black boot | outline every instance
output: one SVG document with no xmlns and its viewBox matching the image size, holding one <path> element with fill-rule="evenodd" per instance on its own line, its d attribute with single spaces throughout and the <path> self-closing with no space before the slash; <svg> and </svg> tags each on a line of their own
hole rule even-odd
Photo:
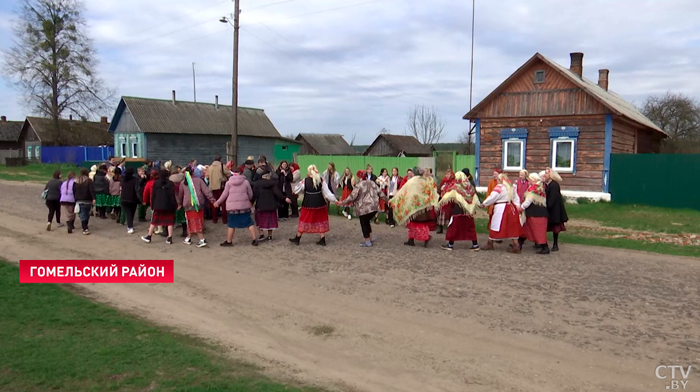
<svg viewBox="0 0 700 392">
<path fill-rule="evenodd" d="M 187 225 L 185 224 L 183 224 L 182 227 L 182 232 L 181 237 L 184 238 L 188 237 Z"/>
<path fill-rule="evenodd" d="M 521 236 L 518 240 L 519 249 L 522 250 L 524 243 L 526 240 L 526 238 L 522 237 Z"/>
<path fill-rule="evenodd" d="M 74 227 L 74 221 L 69 220 L 69 221 L 66 222 L 67 230 L 67 231 L 70 235 L 73 231 Z"/>
<path fill-rule="evenodd" d="M 541 248 L 540 249 L 537 253 L 538 254 L 546 255 L 550 254 L 550 250 L 548 244 L 543 244 L 545 245 L 540 245 Z"/>
<path fill-rule="evenodd" d="M 558 245 L 556 242 L 552 247 L 551 251 L 554 252 L 560 251 L 559 250 Z"/>
<path fill-rule="evenodd" d="M 424 247 L 427 248 L 429 243 L 432 238 L 433 237 L 429 237 L 424 243 Z"/>
<path fill-rule="evenodd" d="M 293 238 L 290 238 L 289 240 L 290 242 L 296 245 L 299 245 L 300 243 L 300 238 L 302 237 L 297 236 Z"/>
<path fill-rule="evenodd" d="M 320 246 L 324 246 L 324 247 L 326 246 L 326 242 L 325 237 L 322 237 L 316 244 Z"/>
<path fill-rule="evenodd" d="M 438 234 L 442 234 L 443 232 L 443 226 L 439 225 L 438 224 L 436 233 Z"/>
<path fill-rule="evenodd" d="M 415 242 L 414 239 L 409 239 L 408 241 L 404 243 L 404 245 L 409 246 L 415 246 Z"/>
</svg>

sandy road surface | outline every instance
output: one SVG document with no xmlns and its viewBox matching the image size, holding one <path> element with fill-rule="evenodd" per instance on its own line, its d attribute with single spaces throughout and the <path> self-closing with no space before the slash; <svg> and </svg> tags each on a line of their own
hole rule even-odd
<svg viewBox="0 0 700 392">
<path fill-rule="evenodd" d="M 653 376 L 656 365 L 694 365 L 687 390 L 700 390 L 700 260 L 563 244 L 561 252 L 542 258 L 529 249 L 518 257 L 503 251 L 468 253 L 464 244 L 452 253 L 438 249 L 438 240 L 427 249 L 404 247 L 405 230 L 375 225 L 379 243 L 372 250 L 359 248 L 359 222 L 332 217 L 327 249 L 314 245 L 311 236 L 295 248 L 286 239 L 296 230 L 294 221 L 283 222 L 275 240 L 254 249 L 240 232 L 233 248 L 218 248 L 225 229 L 207 222 L 210 249 L 198 249 L 178 243 L 168 246 L 163 241 L 145 244 L 112 221 L 93 220 L 89 237 L 57 231 L 45 232 L 45 209 L 39 196 L 41 186 L 0 181 L 0 256 L 15 261 L 24 258 L 175 258 L 175 285 L 106 284 L 84 285 L 97 299 L 162 324 L 217 341 L 233 353 L 263 365 L 273 374 L 344 391 L 521 391 L 544 392 L 603 391 L 664 391 L 666 383 Z M 323 324 L 336 328 L 329 337 L 315 336 L 309 329 Z"/>
</svg>

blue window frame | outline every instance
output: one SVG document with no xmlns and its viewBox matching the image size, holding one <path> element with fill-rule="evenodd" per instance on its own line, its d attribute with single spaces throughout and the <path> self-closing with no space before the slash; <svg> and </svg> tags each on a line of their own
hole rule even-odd
<svg viewBox="0 0 700 392">
<path fill-rule="evenodd" d="M 550 167 L 559 172 L 576 174 L 576 165 L 577 147 L 579 135 L 579 131 L 578 127 L 569 127 L 563 126 L 549 129 L 550 144 L 551 150 L 550 163 Z"/>
<path fill-rule="evenodd" d="M 526 147 L 528 132 L 527 128 L 512 128 L 501 130 L 502 148 L 502 169 L 505 171 L 519 171 L 525 169 L 526 165 Z"/>
</svg>

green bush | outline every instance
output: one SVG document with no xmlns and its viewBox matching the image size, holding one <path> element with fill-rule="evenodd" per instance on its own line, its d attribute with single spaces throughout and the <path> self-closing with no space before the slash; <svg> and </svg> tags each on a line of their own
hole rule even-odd
<svg viewBox="0 0 700 392">
<path fill-rule="evenodd" d="M 591 202 L 591 200 L 587 198 L 581 197 L 576 199 L 577 204 L 590 204 Z"/>
</svg>

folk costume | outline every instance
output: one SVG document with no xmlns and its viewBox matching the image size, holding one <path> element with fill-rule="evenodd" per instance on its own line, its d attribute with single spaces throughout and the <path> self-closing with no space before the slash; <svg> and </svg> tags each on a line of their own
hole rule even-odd
<svg viewBox="0 0 700 392">
<path fill-rule="evenodd" d="M 192 236 L 197 235 L 199 239 L 197 246 L 202 247 L 207 245 L 206 240 L 203 235 L 204 229 L 204 205 L 207 200 L 213 205 L 216 201 L 212 193 L 201 178 L 192 177 L 191 173 L 191 169 L 185 171 L 183 181 L 179 185 L 176 195 L 176 199 L 179 207 L 178 212 L 183 211 L 185 219 L 183 226 L 183 233 L 185 236 L 183 243 L 190 245 Z"/>
<path fill-rule="evenodd" d="M 521 201 L 525 200 L 524 197 L 525 192 L 529 189 L 530 185 L 529 178 L 529 174 L 527 170 L 521 170 L 519 174 L 524 174 L 526 179 L 521 179 L 519 176 L 514 182 L 514 186 L 516 187 L 516 191 Z"/>
<path fill-rule="evenodd" d="M 521 210 L 525 210 L 526 220 L 519 243 L 521 249 L 526 239 L 527 240 L 534 242 L 539 254 L 549 254 L 549 248 L 547 244 L 547 235 L 548 213 L 546 205 L 546 196 L 544 186 L 541 179 L 538 174 L 534 173 L 529 175 L 530 185 L 524 195 L 524 200 L 521 206 Z"/>
<path fill-rule="evenodd" d="M 547 169 L 546 173 L 549 177 L 545 187 L 547 205 L 547 209 L 549 214 L 547 231 L 553 233 L 553 241 L 552 251 L 558 251 L 558 241 L 559 233 L 566 230 L 565 223 L 568 222 L 568 216 L 566 212 L 565 205 L 561 192 L 560 183 L 562 180 L 558 173 L 551 169 Z"/>
<path fill-rule="evenodd" d="M 386 200 L 388 200 L 388 194 L 390 179 L 389 175 L 385 176 L 381 175 L 377 178 L 376 183 L 383 194 L 387 196 L 387 199 L 381 198 L 379 200 L 379 208 L 378 213 L 387 213 L 387 204 Z"/>
<path fill-rule="evenodd" d="M 512 253 L 521 253 L 517 241 L 520 236 L 522 228 L 518 208 L 520 205 L 520 201 L 514 187 L 505 174 L 500 174 L 499 177 L 500 184 L 496 186 L 492 192 L 482 204 L 487 207 L 494 206 L 494 213 L 490 223 L 489 240 L 487 246 L 482 249 L 487 250 L 494 250 L 493 242 L 499 240 L 512 240 L 511 248 L 508 251 Z"/>
<path fill-rule="evenodd" d="M 451 217 L 451 212 L 452 206 L 445 204 L 441 204 L 437 214 L 437 234 L 441 234 L 443 232 L 443 228 L 448 225 Z M 453 188 L 455 184 L 455 176 L 452 170 L 448 169 L 445 174 L 438 187 L 438 191 L 441 198 L 443 197 L 448 190 Z"/>
<path fill-rule="evenodd" d="M 488 184 L 486 195 L 488 197 L 499 183 L 500 182 L 496 179 L 491 179 L 489 183 Z M 488 211 L 489 218 L 488 225 L 490 227 L 494 212 L 494 206 L 489 206 L 487 211 Z M 497 169 L 493 171 L 499 174 L 499 175 L 504 173 L 501 169 Z"/>
<path fill-rule="evenodd" d="M 304 180 L 300 182 L 294 190 L 294 194 L 304 194 L 300 215 L 297 235 L 289 241 L 298 246 L 301 238 L 304 233 L 315 233 L 320 234 L 320 240 L 316 243 L 321 246 L 326 246 L 325 235 L 329 230 L 328 213 L 328 202 L 336 202 L 337 200 L 333 192 L 328 188 L 328 184 L 321 177 L 315 165 L 310 165 L 307 170 L 307 176 Z"/>
<path fill-rule="evenodd" d="M 391 176 L 389 180 L 388 195 L 390 201 L 398 191 L 399 187 L 402 182 L 403 178 L 397 175 L 398 176 Z M 396 223 L 394 217 L 393 210 L 390 203 L 387 203 L 387 219 L 386 223 L 392 227 L 395 227 Z"/>
<path fill-rule="evenodd" d="M 354 187 L 356 184 L 354 176 L 351 175 L 347 176 L 344 175 L 341 181 L 342 192 L 341 197 L 341 201 L 345 201 L 349 197 L 353 191 Z M 353 218 L 350 214 L 350 208 L 352 205 L 351 201 L 350 203 L 344 204 L 345 206 L 342 211 L 343 215 L 349 219 Z"/>
<path fill-rule="evenodd" d="M 386 202 L 388 198 L 385 193 L 381 190 L 377 183 L 367 179 L 365 171 L 359 170 L 356 177 L 362 179 L 354 188 L 352 192 L 341 204 L 345 204 L 354 203 L 355 207 L 355 212 L 359 217 L 364 240 L 366 241 L 360 245 L 363 247 L 369 247 L 373 246 L 371 238 L 372 229 L 371 222 L 377 213 L 380 207 L 380 199 Z"/>
<path fill-rule="evenodd" d="M 261 179 L 253 184 L 253 202 L 255 206 L 255 221 L 260 233 L 258 240 L 260 241 L 266 238 L 263 232 L 267 229 L 268 233 L 267 240 L 272 240 L 272 231 L 278 229 L 278 206 L 286 201 L 288 196 L 283 193 L 278 182 L 271 179 L 271 173 L 267 172 L 263 174 Z"/>
<path fill-rule="evenodd" d="M 394 213 L 394 219 L 398 224 L 407 226 L 408 232 L 408 240 L 404 245 L 411 246 L 415 246 L 415 240 L 426 242 L 423 246 L 427 247 L 429 240 L 431 239 L 430 232 L 431 220 L 434 225 L 434 210 L 438 205 L 438 197 L 437 188 L 433 178 L 423 176 L 424 172 L 418 168 L 414 168 L 414 176 L 405 183 L 390 202 L 392 208 Z"/>
<path fill-rule="evenodd" d="M 454 183 L 448 188 L 446 188 L 443 196 L 440 201 L 440 209 L 449 209 L 450 219 L 447 225 L 446 238 L 447 244 L 442 247 L 446 250 L 452 250 L 455 241 L 472 241 L 472 245 L 471 250 L 475 251 L 479 250 L 474 218 L 476 207 L 480 204 L 475 190 L 463 172 L 457 172 Z"/>
</svg>

